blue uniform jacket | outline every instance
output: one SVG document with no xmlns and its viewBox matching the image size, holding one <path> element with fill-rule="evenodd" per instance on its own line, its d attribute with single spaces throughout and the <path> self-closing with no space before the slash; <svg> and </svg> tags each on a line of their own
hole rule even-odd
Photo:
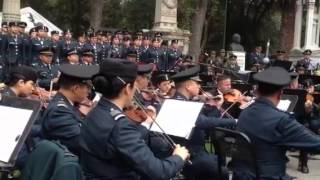
<svg viewBox="0 0 320 180">
<path fill-rule="evenodd" d="M 72 152 L 77 155 L 79 155 L 79 138 L 80 132 L 81 120 L 75 108 L 67 99 L 67 98 L 60 93 L 57 93 L 49 104 L 47 108 L 42 117 L 42 133 L 44 137 L 49 140 L 58 140 L 64 145 Z"/>
<path fill-rule="evenodd" d="M 183 168 L 184 162 L 179 156 L 173 155 L 161 160 L 156 158 L 143 139 L 142 135 L 139 131 L 139 126 L 125 117 L 120 109 L 112 103 L 103 97 L 94 109 L 89 114 L 85 120 L 81 129 L 81 134 L 80 143 L 82 148 L 80 161 L 87 178 L 91 180 L 107 180 L 140 179 L 141 176 L 146 176 L 152 179 L 161 180 L 159 179 L 167 180 L 174 176 L 179 170 Z"/>
<path fill-rule="evenodd" d="M 286 174 L 286 151 L 287 147 L 293 147 L 310 151 L 320 151 L 320 137 L 313 134 L 310 130 L 306 129 L 303 125 L 299 124 L 293 116 L 277 109 L 272 103 L 272 102 L 265 98 L 258 98 L 254 104 L 247 108 L 241 113 L 237 126 L 238 130 L 246 134 L 251 140 L 255 149 L 259 168 L 261 176 L 261 179 L 275 180 L 284 179 L 291 179 Z M 240 162 L 233 162 L 236 169 L 234 179 L 246 180 L 249 179 L 255 179 L 251 169 L 247 168 Z"/>
</svg>

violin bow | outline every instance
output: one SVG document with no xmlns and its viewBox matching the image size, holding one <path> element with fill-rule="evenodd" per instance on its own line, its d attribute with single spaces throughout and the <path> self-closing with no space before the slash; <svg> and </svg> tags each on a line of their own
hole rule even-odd
<svg viewBox="0 0 320 180">
<path fill-rule="evenodd" d="M 222 112 L 220 118 L 221 118 L 225 115 L 229 118 L 231 119 L 235 119 L 233 116 L 228 113 L 228 110 L 224 110 L 221 106 L 220 109 Z M 202 93 L 203 94 L 207 97 L 209 97 L 211 96 L 207 94 L 209 93 L 205 92 L 201 87 L 200 90 Z"/>
<path fill-rule="evenodd" d="M 155 123 L 162 133 L 161 132 L 161 136 L 157 133 L 155 133 L 157 136 L 162 137 L 160 136 L 164 137 L 164 138 L 173 150 L 175 148 L 176 144 L 171 137 L 167 134 L 156 120 L 155 118 L 151 117 L 147 114 L 146 110 L 143 105 L 140 101 L 136 96 L 137 95 L 133 95 L 135 103 L 137 103 L 137 106 L 141 108 L 142 112 L 147 116 L 151 118 L 153 123 Z M 193 163 L 189 160 L 187 160 L 188 165 Z"/>
</svg>

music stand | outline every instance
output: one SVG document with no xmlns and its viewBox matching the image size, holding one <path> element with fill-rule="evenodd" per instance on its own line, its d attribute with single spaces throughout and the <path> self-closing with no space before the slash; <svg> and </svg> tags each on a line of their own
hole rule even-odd
<svg viewBox="0 0 320 180">
<path fill-rule="evenodd" d="M 299 96 L 295 95 L 284 94 L 281 96 L 281 100 L 289 100 L 291 102 L 288 109 L 285 111 L 289 113 L 294 112 L 294 110 L 299 98 L 297 97 Z"/>
<path fill-rule="evenodd" d="M 302 89 L 284 89 L 283 92 L 284 95 L 293 95 L 298 96 L 298 100 L 293 111 L 291 111 L 295 113 L 295 117 L 299 119 L 299 117 L 303 117 L 305 114 L 305 103 L 306 99 L 307 91 Z"/>
<path fill-rule="evenodd" d="M 6 96 L 2 96 L 0 99 L 0 112 L 2 116 L 2 124 L 0 121 L 0 128 L 2 131 L 0 134 L 1 143 L 6 143 L 1 148 L 0 171 L 8 171 L 6 170 L 15 166 L 15 162 L 22 147 L 25 141 L 31 130 L 33 124 L 37 118 L 41 108 L 41 103 L 38 101 L 23 98 Z"/>
<path fill-rule="evenodd" d="M 299 84 L 303 84 L 303 82 L 307 79 L 312 79 L 313 83 L 316 84 L 320 84 L 320 76 L 308 75 L 299 75 L 299 81 L 298 79 L 299 83 Z"/>
<path fill-rule="evenodd" d="M 288 72 L 290 70 L 292 63 L 291 61 L 287 61 L 275 60 L 273 64 L 272 65 L 272 66 L 276 66 L 281 67 L 287 70 Z"/>
</svg>

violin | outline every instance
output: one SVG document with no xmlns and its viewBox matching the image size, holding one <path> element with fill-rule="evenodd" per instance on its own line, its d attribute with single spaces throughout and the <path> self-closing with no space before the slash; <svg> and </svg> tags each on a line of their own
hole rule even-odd
<svg viewBox="0 0 320 180">
<path fill-rule="evenodd" d="M 36 87 L 34 91 L 33 91 L 31 96 L 28 98 L 35 100 L 39 100 L 42 104 L 42 106 L 46 108 L 48 104 L 51 99 L 56 93 L 56 91 L 51 91 L 53 92 L 47 91 L 43 88 L 37 87 Z"/>
<path fill-rule="evenodd" d="M 125 108 L 124 109 L 124 113 L 129 119 L 138 124 L 140 124 L 148 120 L 149 117 L 153 117 L 155 112 L 153 110 L 149 109 L 141 109 L 140 107 L 133 104 Z"/>
<path fill-rule="evenodd" d="M 231 90 L 225 93 L 224 92 L 224 97 L 225 101 L 232 103 L 232 105 L 237 104 L 235 103 L 240 103 L 239 109 L 244 109 L 250 105 L 254 102 L 254 98 L 246 96 L 243 96 L 248 92 L 243 93 L 240 91 L 236 89 L 231 89 Z"/>
</svg>

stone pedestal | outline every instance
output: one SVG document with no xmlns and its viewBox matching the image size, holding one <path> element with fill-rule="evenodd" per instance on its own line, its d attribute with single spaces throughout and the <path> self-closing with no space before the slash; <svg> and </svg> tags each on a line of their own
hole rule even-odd
<svg viewBox="0 0 320 180">
<path fill-rule="evenodd" d="M 2 21 L 9 21 L 7 22 L 14 21 L 20 21 L 20 0 L 4 0 L 3 3 L 3 16 Z"/>
<path fill-rule="evenodd" d="M 152 30 L 150 31 L 155 32 L 161 32 L 163 35 L 163 39 L 168 41 L 170 45 L 172 40 L 177 39 L 179 46 L 183 48 L 182 49 L 183 54 L 187 54 L 189 50 L 190 38 L 191 35 L 189 31 L 179 29 L 177 25 L 177 12 L 178 0 L 156 0 L 155 18 L 154 22 L 154 26 Z"/>
<path fill-rule="evenodd" d="M 316 49 L 319 47 L 313 42 L 313 38 L 317 38 L 315 37 L 313 37 L 314 19 L 314 10 L 315 0 L 308 0 L 307 3 L 306 28 L 305 38 L 305 42 L 304 49 Z"/>
<path fill-rule="evenodd" d="M 295 22 L 294 39 L 293 50 L 300 50 L 301 48 L 301 38 L 302 24 L 303 8 L 302 0 L 296 0 L 296 7 Z"/>
</svg>

